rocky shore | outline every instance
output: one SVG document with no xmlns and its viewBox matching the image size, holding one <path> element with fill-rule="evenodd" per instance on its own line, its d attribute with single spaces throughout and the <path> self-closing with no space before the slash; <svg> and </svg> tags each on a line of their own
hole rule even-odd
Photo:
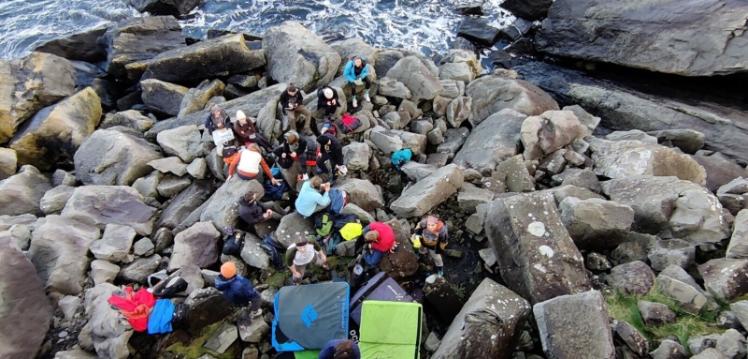
<svg viewBox="0 0 748 359">
<path fill-rule="evenodd" d="M 313 224 L 296 213 L 251 228 L 239 258 L 221 254 L 224 230 L 238 226 L 237 200 L 249 190 L 264 193 L 262 183 L 226 177 L 224 165 L 203 125 L 211 105 L 218 104 L 232 116 L 239 110 L 257 119 L 257 128 L 274 144 L 282 137 L 278 97 L 291 81 L 304 90 L 307 109 L 316 110 L 317 89 L 329 83 L 363 125 L 343 138 L 347 175 L 333 184 L 351 196 L 344 212 L 356 215 L 364 224 L 377 220 L 391 224 L 400 247 L 380 265 L 426 307 L 421 358 L 657 358 L 746 358 L 748 318 L 748 111 L 743 108 L 654 94 L 559 65 L 553 56 L 598 62 L 703 80 L 707 76 L 748 74 L 748 4 L 737 0 L 604 2 L 595 0 L 507 1 L 506 8 L 527 19 L 516 34 L 499 34 L 467 17 L 461 33 L 478 45 L 512 35 L 510 67 L 484 70 L 472 46 L 460 41 L 450 52 L 431 59 L 409 50 L 372 47 L 357 38 L 328 42 L 296 22 L 286 22 L 259 36 L 231 32 L 200 40 L 185 38 L 176 19 L 170 15 L 146 17 L 49 42 L 21 60 L 0 61 L 0 276 L 0 358 L 273 358 L 269 336 L 272 310 L 247 324 L 212 285 L 222 262 L 233 261 L 261 292 L 266 310 L 290 274 L 274 268 L 259 239 L 270 232 L 286 247 L 300 234 L 314 232 Z M 162 269 L 177 271 L 189 286 L 176 301 L 185 304 L 190 324 L 167 335 L 151 336 L 135 332 L 106 299 L 126 284 L 145 285 L 148 275 Z M 445 297 L 433 296 L 408 239 L 417 221 L 427 213 L 438 213 L 447 223 L 451 237 L 445 263 Z M 342 67 L 354 54 L 367 58 L 376 85 L 371 100 L 354 109 L 343 90 Z M 332 273 L 315 273 L 311 281 L 345 277 L 353 249 L 339 245 Z M 139 1 L 144 9 L 178 16 L 191 6 L 165 1 Z M 390 154 L 407 146 L 415 155 L 399 174 L 390 166 Z"/>
</svg>

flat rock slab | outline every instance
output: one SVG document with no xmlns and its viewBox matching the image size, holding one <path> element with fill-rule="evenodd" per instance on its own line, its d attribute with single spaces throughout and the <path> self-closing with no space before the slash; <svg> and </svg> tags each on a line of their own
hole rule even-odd
<svg viewBox="0 0 748 359">
<path fill-rule="evenodd" d="M 443 167 L 403 191 L 400 197 L 389 206 L 400 217 L 417 217 L 421 216 L 448 199 L 453 194 L 459 190 L 463 183 L 463 178 L 462 169 L 454 164 Z"/>
</svg>

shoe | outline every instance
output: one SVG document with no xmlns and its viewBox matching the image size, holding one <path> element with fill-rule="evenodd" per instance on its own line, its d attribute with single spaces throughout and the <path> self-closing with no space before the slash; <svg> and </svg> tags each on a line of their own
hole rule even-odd
<svg viewBox="0 0 748 359">
<path fill-rule="evenodd" d="M 364 100 L 367 102 L 371 103 L 371 101 L 368 91 L 366 92 L 364 92 Z"/>
<path fill-rule="evenodd" d="M 354 96 L 352 99 L 352 107 L 356 108 L 357 106 L 358 108 L 358 105 L 356 97 Z"/>
</svg>

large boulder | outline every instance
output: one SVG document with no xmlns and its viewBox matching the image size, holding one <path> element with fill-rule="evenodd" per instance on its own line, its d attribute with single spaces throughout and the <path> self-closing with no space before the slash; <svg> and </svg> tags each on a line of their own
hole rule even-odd
<svg viewBox="0 0 748 359">
<path fill-rule="evenodd" d="M 728 158 L 723 153 L 703 150 L 699 150 L 693 155 L 693 159 L 701 165 L 705 170 L 707 175 L 706 182 L 706 186 L 710 191 L 714 192 L 720 187 L 739 177 L 748 177 L 748 171 L 733 160 Z"/>
<path fill-rule="evenodd" d="M 100 123 L 99 129 L 104 129 L 112 127 L 121 126 L 133 129 L 141 133 L 151 128 L 154 124 L 156 122 L 155 117 L 153 118 L 146 116 L 136 110 L 128 110 L 111 114 L 106 114 L 104 120 Z"/>
<path fill-rule="evenodd" d="M 523 155 L 526 160 L 532 160 L 541 159 L 562 148 L 572 143 L 574 140 L 583 138 L 591 133 L 588 128 L 581 123 L 573 112 L 569 111 L 547 111 L 538 116 L 531 116 L 525 119 L 521 128 L 521 139 L 524 146 L 524 151 Z"/>
<path fill-rule="evenodd" d="M 256 180 L 246 181 L 235 176 L 220 186 L 206 202 L 200 215 L 200 221 L 210 221 L 220 230 L 236 226 L 238 219 L 238 201 L 246 193 L 250 191 L 257 193 L 258 198 L 262 198 L 264 194 L 263 186 Z"/>
<path fill-rule="evenodd" d="M 270 28 L 263 37 L 263 47 L 267 61 L 268 74 L 273 79 L 279 82 L 292 82 L 307 92 L 315 88 L 328 84 L 336 77 L 338 69 L 341 63 L 341 58 L 339 54 L 319 37 L 299 23 L 288 21 L 278 26 Z"/>
<path fill-rule="evenodd" d="M 60 212 L 62 210 L 72 194 L 75 188 L 67 185 L 60 185 L 46 192 L 39 202 L 40 210 L 46 214 L 51 214 Z"/>
<path fill-rule="evenodd" d="M 337 51 L 341 58 L 341 64 L 338 73 L 342 73 L 343 68 L 347 62 L 355 56 L 359 56 L 367 62 L 370 66 L 370 72 L 375 72 L 375 67 L 377 60 L 379 50 L 373 47 L 359 38 L 352 38 L 338 41 L 330 43 L 330 46 Z"/>
<path fill-rule="evenodd" d="M 32 164 L 42 170 L 46 170 L 67 162 L 72 162 L 72 158 L 76 150 L 95 129 L 98 125 L 102 114 L 102 108 L 100 98 L 90 86 L 54 105 L 41 110 L 30 121 L 26 123 L 12 141 L 10 147 L 17 151 L 19 164 Z"/>
<path fill-rule="evenodd" d="M 96 131 L 87 139 L 81 145 L 76 152 L 74 158 L 77 179 L 86 184 L 109 185 L 130 185 L 137 179 L 151 172 L 148 162 L 162 158 L 158 147 L 145 140 L 136 132 L 119 127 L 110 129 L 101 129 Z"/>
<path fill-rule="evenodd" d="M 165 153 L 177 156 L 185 163 L 189 163 L 196 158 L 203 154 L 203 147 L 202 138 L 197 126 L 193 125 L 182 126 L 161 132 L 157 136 L 157 142 L 163 149 Z"/>
<path fill-rule="evenodd" d="M 615 358 L 615 349 L 604 298 L 600 292 L 594 290 L 581 293 L 559 296 L 534 305 L 533 311 L 543 349 L 548 358 L 570 358 L 579 357 L 588 358 L 611 359 Z"/>
<path fill-rule="evenodd" d="M 105 260 L 111 262 L 125 263 L 131 261 L 130 255 L 130 250 L 137 234 L 134 229 L 126 225 L 112 224 L 107 224 L 101 239 L 91 243 L 89 249 L 96 259 Z"/>
<path fill-rule="evenodd" d="M 355 204 L 366 211 L 372 211 L 384 207 L 385 203 L 383 197 L 381 189 L 370 182 L 371 181 L 355 178 L 348 178 L 338 183 L 336 187 L 344 191 L 348 194 L 348 198 L 350 202 Z"/>
<path fill-rule="evenodd" d="M 263 270 L 266 270 L 270 268 L 270 256 L 262 247 L 260 238 L 251 233 L 246 233 L 244 244 L 240 255 L 243 261 L 252 267 Z"/>
<path fill-rule="evenodd" d="M 75 83 L 75 71 L 72 64 L 64 58 L 50 54 L 35 52 L 25 58 L 11 61 L 0 61 L 0 143 L 4 143 L 13 137 L 18 126 L 35 114 L 38 110 L 74 93 Z"/>
<path fill-rule="evenodd" d="M 41 219 L 36 223 L 29 251 L 29 258 L 35 266 L 38 274 L 49 291 L 65 295 L 77 295 L 82 291 L 88 267 L 89 259 L 86 254 L 89 249 L 91 243 L 99 238 L 100 232 L 97 227 L 71 218 L 53 215 Z"/>
<path fill-rule="evenodd" d="M 199 181 L 194 183 L 181 192 L 169 202 L 162 212 L 156 227 L 167 227 L 173 229 L 175 228 L 208 199 L 211 193 L 211 186 L 203 181 Z"/>
<path fill-rule="evenodd" d="M 501 276 L 510 288 L 535 304 L 560 295 L 584 292 L 591 287 L 584 266 L 584 259 L 570 237 L 558 214 L 555 201 L 551 192 L 518 195 L 498 199 L 492 202 L 486 215 L 485 226 L 487 235 L 498 259 Z"/>
<path fill-rule="evenodd" d="M 706 173 L 703 167 L 690 156 L 670 148 L 656 144 L 647 144 L 634 140 L 611 141 L 595 138 L 591 138 L 589 142 L 593 160 L 595 164 L 594 170 L 596 174 L 611 178 L 624 178 L 643 175 L 658 176 L 674 176 L 684 180 L 688 180 L 700 185 L 706 185 Z"/>
<path fill-rule="evenodd" d="M 189 13 L 203 2 L 203 0 L 129 0 L 131 5 L 141 12 L 147 12 L 154 15 L 169 15 L 178 16 L 185 15 Z"/>
<path fill-rule="evenodd" d="M 181 117 L 191 113 L 203 110 L 211 99 L 217 96 L 222 96 L 226 85 L 221 81 L 216 79 L 211 81 L 205 80 L 196 87 L 188 90 L 188 91 L 184 96 L 180 104 L 178 116 Z"/>
<path fill-rule="evenodd" d="M 597 61 L 660 72 L 689 76 L 710 76 L 746 72 L 748 68 L 746 61 L 748 40 L 741 31 L 745 26 L 745 14 L 748 10 L 746 2 L 731 0 L 690 1 L 685 7 L 683 3 L 663 0 L 652 3 L 632 0 L 612 2 L 593 0 L 562 0 L 554 2 L 535 39 L 538 49 L 549 54 L 583 59 L 587 61 Z"/>
<path fill-rule="evenodd" d="M 304 218 L 297 212 L 295 211 L 286 215 L 281 219 L 275 232 L 274 239 L 285 247 L 287 247 L 297 242 L 315 234 L 315 229 L 312 221 Z"/>
<path fill-rule="evenodd" d="M 612 200 L 632 207 L 635 213 L 634 230 L 657 234 L 664 238 L 680 238 L 695 243 L 717 243 L 729 236 L 730 227 L 727 219 L 724 215 L 722 207 L 717 198 L 703 187 L 688 181 L 672 177 L 635 176 L 626 178 L 614 179 L 602 183 L 603 191 Z"/>
<path fill-rule="evenodd" d="M 125 186 L 83 186 L 76 189 L 62 212 L 63 216 L 74 218 L 103 227 L 109 224 L 116 224 L 129 225 L 140 235 L 148 235 L 152 232 L 154 217 L 156 209 L 145 204 L 142 197 L 134 188 Z"/>
<path fill-rule="evenodd" d="M 221 234 L 211 222 L 199 222 L 176 235 L 174 239 L 174 247 L 169 266 L 170 271 L 186 265 L 195 265 L 201 268 L 205 268 L 217 262 L 220 254 L 219 243 Z"/>
<path fill-rule="evenodd" d="M 463 176 L 462 169 L 455 164 L 451 164 L 443 167 L 411 186 L 407 187 L 395 201 L 391 203 L 390 208 L 397 216 L 406 218 L 422 216 L 438 205 L 447 200 L 450 196 L 458 191 L 462 185 L 464 180 Z"/>
<path fill-rule="evenodd" d="M 475 290 L 452 322 L 432 358 L 510 358 L 515 346 L 519 327 L 530 313 L 530 306 L 527 301 L 512 291 L 486 277 Z"/>
<path fill-rule="evenodd" d="M 105 25 L 88 30 L 48 41 L 36 48 L 34 51 L 42 52 L 56 55 L 71 60 L 85 61 L 91 63 L 97 63 L 106 60 L 107 55 L 106 51 L 105 34 L 110 30 L 109 26 Z"/>
<path fill-rule="evenodd" d="M 349 170 L 358 171 L 366 171 L 369 169 L 369 165 L 372 154 L 370 146 L 365 143 L 354 141 L 342 148 L 344 159 L 344 163 Z"/>
<path fill-rule="evenodd" d="M 735 218 L 732 235 L 725 254 L 727 258 L 748 258 L 748 210 L 743 209 L 739 212 Z"/>
<path fill-rule="evenodd" d="M 108 299 L 114 294 L 120 293 L 119 288 L 109 283 L 102 283 L 86 291 L 85 298 L 85 313 L 89 320 L 83 330 L 90 331 L 92 343 L 98 357 L 102 358 L 119 359 L 125 359 L 129 357 L 129 351 L 128 342 L 133 333 L 133 330 L 124 317 L 120 315 L 119 311 L 108 303 Z"/>
<path fill-rule="evenodd" d="M 418 100 L 422 99 L 427 100 L 431 100 L 439 94 L 442 90 L 442 86 L 436 73 L 432 72 L 430 68 L 419 57 L 413 56 L 408 56 L 401 59 L 386 73 L 386 77 L 397 81 L 403 84 L 409 89 L 413 99 Z"/>
<path fill-rule="evenodd" d="M 16 173 L 18 160 L 17 157 L 17 153 L 12 149 L 0 147 L 0 180 L 3 180 L 15 174 Z"/>
<path fill-rule="evenodd" d="M 262 50 L 253 50 L 248 47 L 242 34 L 230 34 L 221 37 L 205 40 L 186 47 L 162 52 L 152 59 L 131 64 L 126 67 L 131 75 L 144 71 L 143 78 L 148 79 L 152 78 L 172 82 L 194 82 L 223 75 L 249 71 L 265 66 L 265 58 Z"/>
<path fill-rule="evenodd" d="M 686 311 L 697 314 L 710 303 L 711 296 L 705 292 L 685 270 L 675 265 L 670 265 L 660 272 L 656 278 L 656 283 L 658 291 L 676 302 Z"/>
<path fill-rule="evenodd" d="M 602 119 L 600 125 L 611 130 L 622 130 L 639 129 L 643 131 L 652 131 L 676 128 L 686 128 L 698 131 L 705 135 L 705 143 L 708 148 L 721 152 L 733 158 L 748 158 L 748 130 L 742 125 L 748 121 L 748 115 L 743 111 L 723 107 L 715 104 L 701 105 L 695 102 L 649 93 L 644 93 L 607 81 L 589 78 L 580 72 L 561 68 L 550 64 L 538 62 L 529 62 L 514 68 L 528 80 L 566 102 L 578 104 Z"/>
<path fill-rule="evenodd" d="M 641 261 L 633 261 L 613 267 L 610 273 L 606 278 L 609 285 L 614 289 L 624 294 L 639 295 L 644 295 L 648 293 L 654 285 L 655 281 L 655 275 L 651 268 L 645 263 Z"/>
<path fill-rule="evenodd" d="M 142 101 L 149 109 L 173 116 L 178 115 L 183 98 L 189 90 L 187 87 L 155 79 L 147 79 L 140 82 L 142 92 L 141 97 Z"/>
<path fill-rule="evenodd" d="M 466 95 L 473 99 L 472 106 L 473 115 L 471 120 L 473 124 L 478 124 L 491 115 L 504 109 L 509 108 L 530 116 L 539 115 L 549 110 L 558 110 L 559 106 L 553 98 L 548 94 L 530 82 L 493 75 L 481 77 L 471 82 L 466 89 Z"/>
<path fill-rule="evenodd" d="M 0 315 L 3 319 L 3 323 L 0 327 L 0 335 L 3 339 L 3 343 L 0 347 L 0 357 L 7 358 L 31 358 L 35 357 L 46 335 L 52 318 L 52 309 L 45 293 L 43 283 L 37 275 L 36 270 L 27 257 L 20 251 L 9 246 L 0 245 L 0 285 L 3 289 L 0 293 Z"/>
<path fill-rule="evenodd" d="M 591 199 L 581 200 L 575 197 L 569 197 L 560 202 L 559 207 L 562 221 L 568 230 L 575 243 L 579 248 L 588 250 L 613 249 L 624 240 L 634 220 L 634 211 L 630 206 L 599 199 Z"/>
<path fill-rule="evenodd" d="M 508 10 L 517 16 L 529 20 L 539 20 L 545 17 L 550 7 L 553 3 L 553 0 L 507 0 L 501 3 L 501 7 Z"/>
<path fill-rule="evenodd" d="M 19 173 L 0 181 L 0 215 L 18 215 L 28 213 L 40 213 L 40 200 L 51 187 L 49 179 L 32 166 L 28 165 L 22 167 Z"/>
<path fill-rule="evenodd" d="M 126 65 L 137 62 L 151 59 L 163 52 L 186 46 L 184 37 L 179 24 L 173 16 L 150 16 L 136 18 L 117 28 L 112 35 L 112 40 L 108 52 L 109 67 L 108 72 L 118 77 L 126 77 L 125 69 Z M 136 80 L 139 75 L 133 75 L 131 79 Z"/>
<path fill-rule="evenodd" d="M 724 301 L 729 301 L 748 293 L 748 259 L 717 258 L 719 259 L 713 259 L 697 267 L 704 280 L 704 287 L 717 299 Z"/>
<path fill-rule="evenodd" d="M 466 140 L 459 152 L 455 156 L 452 162 L 462 166 L 476 169 L 480 171 L 493 169 L 500 162 L 516 154 L 517 150 L 517 145 L 520 139 L 520 130 L 523 122 L 527 116 L 511 109 L 505 109 L 490 116 L 476 126 Z"/>
</svg>

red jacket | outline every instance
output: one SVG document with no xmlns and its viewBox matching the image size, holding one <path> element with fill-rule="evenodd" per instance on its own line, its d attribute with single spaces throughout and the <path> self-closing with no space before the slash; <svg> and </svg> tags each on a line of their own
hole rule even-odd
<svg viewBox="0 0 748 359">
<path fill-rule="evenodd" d="M 372 244 L 371 248 L 378 251 L 386 253 L 392 249 L 395 244 L 395 235 L 393 230 L 388 224 L 381 222 L 371 222 L 367 227 L 369 231 L 377 231 L 379 234 L 378 240 Z"/>
</svg>

